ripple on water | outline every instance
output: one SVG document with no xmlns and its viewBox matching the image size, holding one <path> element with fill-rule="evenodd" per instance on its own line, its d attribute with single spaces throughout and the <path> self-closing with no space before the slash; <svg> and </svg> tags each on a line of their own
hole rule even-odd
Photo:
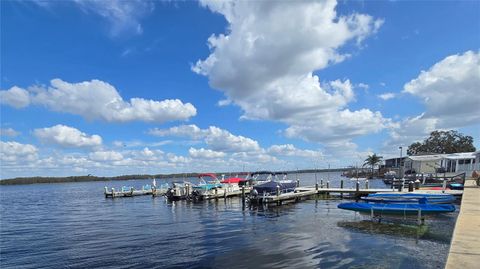
<svg viewBox="0 0 480 269">
<path fill-rule="evenodd" d="M 416 268 L 440 268 L 444 266 L 456 214 L 449 214 L 428 220 L 428 231 L 419 235 L 403 229 L 379 226 L 374 223 L 364 221 L 367 217 L 352 212 L 339 210 L 336 205 L 344 200 L 336 198 L 330 199 L 309 200 L 279 207 L 253 207 L 242 210 L 241 199 L 232 199 L 194 203 L 184 201 L 167 202 L 161 197 L 154 198 L 147 196 L 119 199 L 104 199 L 103 188 L 107 184 L 117 188 L 123 185 L 140 186 L 150 181 L 130 181 L 126 182 L 97 182 L 66 184 L 45 184 L 18 186 L 0 186 L 1 227 L 0 232 L 0 263 L 2 268 L 204 268 Z M 303 174 L 301 178 L 303 185 L 314 184 L 314 175 Z M 339 183 L 339 177 L 331 173 L 330 178 L 332 186 Z M 371 181 L 372 186 L 381 187 L 381 182 Z"/>
</svg>

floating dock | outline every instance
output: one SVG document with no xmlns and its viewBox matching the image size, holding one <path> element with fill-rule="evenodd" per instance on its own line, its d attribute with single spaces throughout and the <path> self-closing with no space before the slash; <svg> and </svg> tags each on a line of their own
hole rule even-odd
<svg viewBox="0 0 480 269">
<path fill-rule="evenodd" d="M 128 189 L 130 190 L 122 190 L 116 191 L 115 188 L 111 188 L 109 191 L 107 187 L 105 187 L 104 194 L 106 198 L 126 197 L 140 196 L 145 195 L 152 195 L 152 189 L 148 189 L 136 190 L 133 188 Z"/>
<path fill-rule="evenodd" d="M 360 188 L 360 184 L 356 184 L 356 188 L 343 188 L 342 186 L 339 188 L 330 188 L 327 183 L 327 187 L 319 186 L 317 185 L 313 186 L 301 187 L 297 187 L 294 192 L 281 193 L 270 195 L 264 195 L 260 194 L 255 197 L 250 197 L 250 201 L 254 203 L 273 203 L 282 204 L 284 201 L 299 200 L 315 195 L 322 194 L 338 193 L 339 194 L 352 194 L 358 197 L 370 194 L 377 193 L 391 193 L 395 192 L 400 193 L 408 193 L 408 189 L 405 189 L 400 192 L 398 190 L 389 188 L 368 188 L 368 183 L 366 183 L 364 188 Z M 462 195 L 463 191 L 461 190 L 428 190 L 410 189 L 410 192 L 420 193 L 437 194 L 443 193 L 450 194 L 457 196 Z"/>
<path fill-rule="evenodd" d="M 245 187 L 239 190 L 231 190 L 227 188 L 218 188 L 209 191 L 200 196 L 199 199 L 204 200 L 217 199 L 221 198 L 225 198 L 239 196 L 245 197 L 246 194 L 249 194 L 252 188 L 250 187 Z"/>
<path fill-rule="evenodd" d="M 465 183 L 464 192 L 461 204 L 460 212 L 457 219 L 451 243 L 447 262 L 445 269 L 451 269 L 478 268 L 480 264 L 480 242 L 479 238 L 480 226 L 480 188 L 470 180 Z"/>
</svg>

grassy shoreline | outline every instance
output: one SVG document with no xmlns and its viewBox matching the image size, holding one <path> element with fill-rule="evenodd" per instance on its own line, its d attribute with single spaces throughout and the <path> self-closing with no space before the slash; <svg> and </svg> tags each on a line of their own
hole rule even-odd
<svg viewBox="0 0 480 269">
<path fill-rule="evenodd" d="M 20 177 L 16 178 L 4 179 L 0 180 L 0 185 L 18 185 L 50 183 L 61 183 L 80 182 L 103 181 L 132 180 L 130 179 L 151 179 L 155 178 L 159 179 L 170 178 L 176 178 L 195 177 L 200 173 L 178 173 L 174 174 L 148 174 L 128 175 L 124 175 L 109 177 L 99 177 L 90 175 L 84 176 L 53 177 Z M 278 172 L 295 174 L 296 173 L 304 173 L 327 172 L 341 172 L 347 170 L 346 168 L 341 168 L 337 169 L 309 169 L 289 171 L 276 171 Z M 233 175 L 231 176 L 245 174 L 247 173 L 243 172 L 218 172 L 215 174 L 220 175 L 225 174 L 226 176 Z"/>
</svg>

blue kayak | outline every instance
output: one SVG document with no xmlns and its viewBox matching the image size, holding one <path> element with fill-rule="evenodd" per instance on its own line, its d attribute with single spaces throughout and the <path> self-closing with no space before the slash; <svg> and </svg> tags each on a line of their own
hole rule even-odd
<svg viewBox="0 0 480 269">
<path fill-rule="evenodd" d="M 391 214 L 417 214 L 421 209 L 421 214 L 432 214 L 452 212 L 456 210 L 454 205 L 442 205 L 420 204 L 381 204 L 359 203 L 342 203 L 337 206 L 341 209 L 356 211 L 361 212 L 371 212 L 373 208 L 374 213 Z"/>
<path fill-rule="evenodd" d="M 438 194 L 420 193 L 377 193 L 373 194 L 369 194 L 368 197 L 382 197 L 386 198 L 397 197 L 405 197 L 412 198 L 416 197 L 418 198 L 422 198 L 424 197 L 433 199 L 436 198 L 443 198 L 449 196 L 453 196 L 450 194 Z"/>
<path fill-rule="evenodd" d="M 437 204 L 447 204 L 455 202 L 455 197 L 452 195 L 425 196 L 419 195 L 388 195 L 384 196 L 380 195 L 369 195 L 366 197 L 362 197 L 361 199 L 367 202 L 382 203 L 412 203 L 416 204 L 420 203 Z"/>
</svg>

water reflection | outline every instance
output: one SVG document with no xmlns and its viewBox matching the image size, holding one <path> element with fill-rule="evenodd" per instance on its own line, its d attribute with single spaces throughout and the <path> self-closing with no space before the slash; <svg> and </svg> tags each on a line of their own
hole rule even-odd
<svg viewBox="0 0 480 269">
<path fill-rule="evenodd" d="M 79 268 L 310 268 L 440 268 L 444 266 L 456 213 L 449 214 L 427 219 L 428 231 L 417 238 L 408 229 L 399 231 L 385 224 L 365 224 L 363 215 L 338 209 L 336 205 L 347 200 L 335 195 L 313 197 L 305 201 L 279 206 L 259 205 L 243 207 L 241 197 L 197 202 L 183 201 L 170 202 L 161 197 L 140 196 L 131 198 L 105 199 L 102 188 L 106 185 L 143 185 L 151 181 L 131 181 L 126 182 L 98 182 L 0 187 L 1 196 L 0 263 L 2 268 L 61 268 L 69 266 Z M 315 180 L 314 174 L 301 174 L 301 186 L 313 185 Z M 330 173 L 330 183 L 333 187 L 340 184 L 340 176 Z M 370 186 L 381 187 L 382 181 L 371 181 Z"/>
</svg>

